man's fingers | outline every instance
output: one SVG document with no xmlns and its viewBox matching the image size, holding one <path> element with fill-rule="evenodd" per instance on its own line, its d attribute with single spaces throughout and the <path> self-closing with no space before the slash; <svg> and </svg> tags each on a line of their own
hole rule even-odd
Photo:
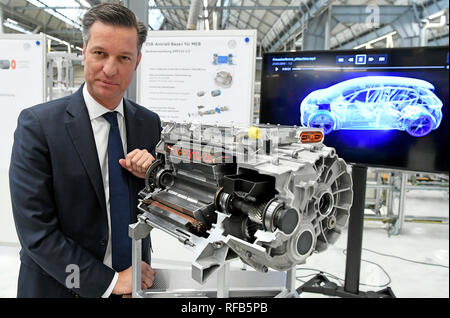
<svg viewBox="0 0 450 318">
<path fill-rule="evenodd" d="M 147 170 L 154 160 L 154 158 L 151 153 L 150 153 L 145 149 L 135 149 L 126 155 L 125 159 L 119 159 L 119 163 L 121 166 L 129 171 L 139 178 L 144 178 Z"/>
<path fill-rule="evenodd" d="M 142 165 L 142 173 L 146 173 L 151 164 L 152 164 L 153 160 L 152 158 L 148 158 Z"/>
<path fill-rule="evenodd" d="M 145 149 L 140 151 L 139 151 L 134 154 L 131 159 L 131 168 L 133 171 L 140 172 L 139 170 L 138 163 L 140 159 L 144 156 L 147 151 Z"/>
<path fill-rule="evenodd" d="M 146 160 L 142 163 L 141 167 L 141 171 L 144 175 L 146 173 L 148 169 L 155 159 L 152 155 L 153 154 L 147 153 Z"/>
<path fill-rule="evenodd" d="M 150 162 L 152 155 L 147 152 L 148 153 L 144 153 L 137 163 L 136 162 L 137 171 L 141 173 L 145 173 L 146 172 L 149 165 L 150 165 L 151 161 Z"/>
<path fill-rule="evenodd" d="M 141 284 L 143 289 L 147 289 L 151 287 L 153 284 L 153 279 L 151 278 L 146 277 L 142 277 L 142 282 Z"/>
<path fill-rule="evenodd" d="M 131 161 L 135 154 L 141 151 L 139 150 L 141 149 L 134 149 L 134 150 L 127 154 L 125 158 L 126 162 L 126 166 L 128 170 L 132 169 L 132 165 Z"/>
<path fill-rule="evenodd" d="M 120 158 L 119 163 L 122 167 L 123 168 L 127 170 L 129 170 L 127 166 L 126 165 L 126 159 L 121 159 Z"/>
<path fill-rule="evenodd" d="M 142 261 L 143 262 L 142 269 L 143 273 L 145 271 L 146 274 L 150 276 L 154 276 L 156 273 L 151 266 L 146 263 Z"/>
<path fill-rule="evenodd" d="M 148 274 L 154 278 L 154 277 L 156 273 L 149 265 L 147 269 Z"/>
<path fill-rule="evenodd" d="M 143 262 L 142 262 L 142 269 L 141 274 L 142 284 L 143 288 L 147 289 L 153 285 L 154 278 L 155 276 L 155 272 L 147 263 Z"/>
</svg>

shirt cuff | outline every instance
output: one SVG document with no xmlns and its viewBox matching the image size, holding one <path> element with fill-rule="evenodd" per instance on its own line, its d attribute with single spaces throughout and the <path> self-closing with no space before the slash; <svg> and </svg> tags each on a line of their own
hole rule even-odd
<svg viewBox="0 0 450 318">
<path fill-rule="evenodd" d="M 105 292 L 102 296 L 102 298 L 109 298 L 118 280 L 118 273 L 116 272 L 111 282 L 111 283 Z"/>
</svg>

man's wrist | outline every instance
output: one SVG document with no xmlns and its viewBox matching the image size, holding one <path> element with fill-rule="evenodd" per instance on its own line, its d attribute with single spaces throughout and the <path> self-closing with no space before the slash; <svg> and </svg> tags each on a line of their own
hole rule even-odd
<svg viewBox="0 0 450 318">
<path fill-rule="evenodd" d="M 116 271 L 114 275 L 114 276 L 109 286 L 105 292 L 102 296 L 102 298 L 109 298 L 112 293 L 112 292 L 114 288 L 117 283 L 119 276 L 119 275 Z"/>
</svg>

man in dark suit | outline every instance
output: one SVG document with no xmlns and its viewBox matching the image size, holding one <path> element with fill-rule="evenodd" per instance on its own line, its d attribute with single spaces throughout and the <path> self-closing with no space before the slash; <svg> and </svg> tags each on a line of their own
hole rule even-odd
<svg viewBox="0 0 450 318">
<path fill-rule="evenodd" d="M 118 4 L 103 4 L 91 8 L 83 17 L 83 58 L 85 74 L 85 84 L 73 95 L 25 109 L 20 115 L 15 133 L 10 170 L 10 188 L 14 218 L 18 235 L 22 248 L 20 253 L 21 263 L 18 285 L 18 297 L 106 297 L 131 293 L 131 241 L 127 234 L 129 224 L 137 221 L 138 192 L 143 188 L 146 170 L 154 159 L 154 149 L 160 138 L 161 125 L 158 115 L 128 100 L 123 98 L 141 59 L 140 51 L 147 34 L 146 27 L 137 22 L 135 15 L 128 9 Z M 147 288 L 152 285 L 155 273 L 148 263 L 150 258 L 150 240 L 143 241 L 142 288 Z"/>
</svg>

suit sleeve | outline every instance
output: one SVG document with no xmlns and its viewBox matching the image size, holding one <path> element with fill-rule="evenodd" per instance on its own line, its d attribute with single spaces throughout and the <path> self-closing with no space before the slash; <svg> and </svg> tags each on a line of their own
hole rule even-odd
<svg viewBox="0 0 450 318">
<path fill-rule="evenodd" d="M 17 232 L 22 248 L 28 256 L 46 272 L 64 286 L 83 297 L 99 297 L 106 291 L 114 276 L 115 272 L 98 260 L 90 253 L 61 232 L 58 222 L 58 215 L 53 192 L 53 179 L 51 163 L 51 156 L 44 132 L 36 115 L 29 109 L 22 111 L 19 117 L 17 129 L 14 134 L 14 142 L 9 173 L 11 199 L 14 219 Z M 74 276 L 69 276 L 76 273 L 72 268 L 79 268 L 79 287 L 75 283 Z M 72 281 L 72 286 L 66 283 Z"/>
<path fill-rule="evenodd" d="M 156 158 L 156 147 L 159 142 L 161 138 L 161 133 L 163 129 L 162 127 L 160 118 L 158 114 L 154 113 L 154 117 L 156 120 L 155 135 L 154 133 L 155 139 L 155 144 L 153 148 L 150 153 L 151 153 L 154 158 Z"/>
</svg>

